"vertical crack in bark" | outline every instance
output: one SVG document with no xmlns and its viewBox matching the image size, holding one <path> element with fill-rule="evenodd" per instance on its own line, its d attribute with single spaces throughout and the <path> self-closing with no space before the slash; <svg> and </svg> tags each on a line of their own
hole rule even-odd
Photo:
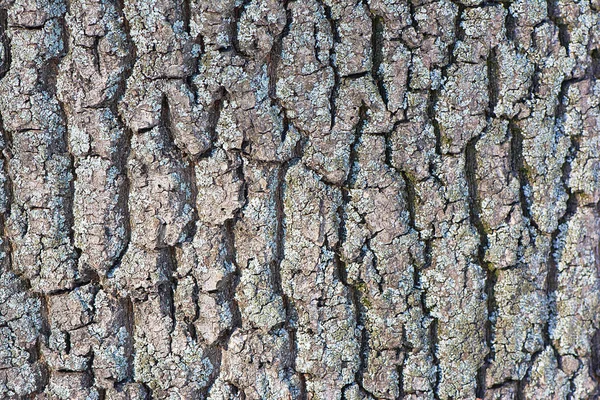
<svg viewBox="0 0 600 400">
<path fill-rule="evenodd" d="M 539 232 L 539 228 L 531 214 L 531 202 L 530 195 L 531 187 L 528 176 L 527 167 L 523 155 L 523 135 L 521 130 L 512 119 L 509 123 L 509 130 L 511 138 L 511 165 L 512 173 L 519 179 L 519 199 L 521 206 L 522 215 L 526 219 L 527 225 L 534 229 L 535 232 Z M 530 235 L 535 233 L 530 232 Z"/>
<path fill-rule="evenodd" d="M 435 137 L 435 155 L 442 156 L 441 145 L 441 132 L 438 120 L 436 114 L 436 105 L 438 101 L 439 94 L 439 90 L 431 90 L 428 98 L 427 111 L 427 115 L 430 122 L 432 124 Z M 435 176 L 434 169 L 434 163 L 430 163 L 430 174 Z"/>
<path fill-rule="evenodd" d="M 298 351 L 297 346 L 296 334 L 297 328 L 291 321 L 291 316 L 293 313 L 293 304 L 289 297 L 282 288 L 281 273 L 281 264 L 285 256 L 285 230 L 286 218 L 284 205 L 285 191 L 285 178 L 288 170 L 293 163 L 299 162 L 302 156 L 302 149 L 301 142 L 298 142 L 290 160 L 286 161 L 279 166 L 277 177 L 277 186 L 275 195 L 276 217 L 277 224 L 276 235 L 276 259 L 272 266 L 271 270 L 274 282 L 275 290 L 282 298 L 285 314 L 284 328 L 288 333 L 290 340 L 290 349 L 292 364 L 292 372 L 298 375 L 299 379 L 300 400 L 307 400 L 306 381 L 302 373 L 296 371 L 296 360 Z M 284 131 L 289 130 L 289 121 L 284 117 Z"/>
<path fill-rule="evenodd" d="M 496 52 L 496 48 L 491 49 L 486 62 L 487 66 L 488 86 L 488 90 L 489 104 L 487 112 L 488 118 L 488 126 L 491 118 L 497 118 L 494 111 L 498 101 L 499 93 L 500 92 L 498 79 L 499 73 L 499 68 Z"/>
<path fill-rule="evenodd" d="M 46 294 L 36 293 L 40 300 L 40 319 L 41 327 L 39 335 L 36 339 L 36 347 L 37 359 L 36 361 L 40 363 L 41 371 L 41 380 L 39 389 L 39 393 L 43 393 L 49 384 L 51 369 L 45 359 L 42 352 L 42 347 L 47 345 L 50 332 L 48 301 L 49 296 Z"/>
<path fill-rule="evenodd" d="M 476 146 L 481 136 L 477 136 L 468 142 L 465 151 L 465 168 L 468 191 L 469 217 L 471 225 L 476 229 L 479 240 L 477 260 L 481 267 L 486 272 L 485 291 L 487 299 L 487 317 L 485 327 L 485 336 L 488 353 L 484 361 L 477 372 L 476 396 L 483 399 L 486 390 L 485 379 L 487 368 L 494 358 L 493 343 L 492 344 L 493 333 L 495 329 L 493 316 L 496 311 L 496 303 L 494 295 L 494 287 L 496 279 L 495 272 L 491 264 L 485 261 L 485 254 L 489 244 L 486 230 L 481 217 L 481 212 L 480 199 L 478 191 L 477 172 L 477 151 Z"/>
<path fill-rule="evenodd" d="M 190 28 L 191 17 L 191 13 L 190 2 L 193 0 L 182 0 L 182 6 L 181 10 L 183 25 L 184 31 L 188 33 L 189 34 L 191 33 Z"/>
<path fill-rule="evenodd" d="M 175 249 L 173 246 L 169 246 L 162 250 L 163 254 L 163 261 L 165 264 L 164 270 L 166 275 L 163 282 L 158 285 L 158 293 L 160 300 L 161 313 L 166 316 L 171 320 L 170 334 L 169 337 L 170 344 L 172 347 L 172 335 L 175 331 L 176 319 L 174 296 L 174 294 L 177 288 L 177 280 L 174 273 L 177 269 L 177 263 Z"/>
<path fill-rule="evenodd" d="M 457 43 L 464 40 L 465 34 L 462 25 L 463 14 L 466 8 L 462 3 L 457 4 L 453 3 L 458 7 L 457 13 L 455 17 L 454 24 L 454 39 L 448 47 L 448 62 L 442 69 L 442 76 L 447 78 L 447 69 L 456 63 L 456 58 L 455 51 Z"/>
<path fill-rule="evenodd" d="M 596 329 L 591 341 L 591 361 L 590 370 L 593 375 L 597 381 L 600 380 L 600 329 Z"/>
<path fill-rule="evenodd" d="M 440 360 L 437 353 L 438 345 L 438 325 L 439 321 L 438 318 L 434 317 L 431 312 L 431 308 L 426 306 L 426 290 L 423 289 L 421 303 L 425 306 L 426 314 L 431 321 L 429 327 L 428 336 L 431 349 L 431 353 L 433 360 L 433 364 L 435 368 L 435 380 L 433 384 L 433 395 L 436 400 L 440 400 L 439 393 L 439 387 L 441 380 L 441 375 Z M 431 255 L 430 243 L 428 240 L 426 248 Z"/>
<path fill-rule="evenodd" d="M 232 15 L 232 20 L 230 24 L 230 33 L 231 41 L 234 51 L 238 54 L 243 56 L 246 58 L 250 57 L 245 52 L 241 51 L 239 43 L 238 34 L 239 29 L 238 25 L 247 5 L 250 3 L 250 0 L 243 0 L 234 7 Z"/>
<path fill-rule="evenodd" d="M 531 214 L 531 201 L 530 196 L 531 186 L 529 182 L 528 174 L 523 153 L 523 135 L 521 130 L 515 120 L 509 120 L 508 128 L 510 136 L 510 158 L 511 172 L 519 180 L 519 202 L 522 215 L 525 220 L 525 224 L 528 228 L 528 233 L 530 237 L 535 237 L 540 231 L 538 226 Z M 542 348 L 531 355 L 531 359 L 527 370 L 521 379 L 517 381 L 516 394 L 516 400 L 523 400 L 526 398 L 525 393 L 525 388 L 527 383 L 530 378 L 532 369 L 544 349 Z M 537 92 L 535 78 L 530 89 L 530 98 L 534 98 L 536 90 Z M 544 340 L 546 346 L 548 344 L 547 331 L 547 325 L 542 333 Z"/>
<path fill-rule="evenodd" d="M 571 163 L 574 159 L 579 148 L 579 143 L 577 138 L 570 137 L 571 144 L 562 166 L 562 170 L 561 183 L 567 195 L 567 199 L 566 208 L 559 220 L 556 229 L 552 232 L 550 242 L 550 252 L 547 264 L 546 291 L 548 302 L 549 311 L 548 320 L 546 326 L 545 337 L 549 345 L 553 349 L 559 366 L 562 370 L 562 356 L 558 351 L 554 343 L 551 333 L 552 329 L 556 325 L 558 316 L 557 300 L 558 282 L 559 276 L 558 265 L 561 261 L 564 244 L 560 238 L 563 228 L 566 233 L 570 219 L 576 214 L 578 206 L 578 199 L 576 193 L 573 193 L 569 185 L 571 169 Z M 562 82 L 555 113 L 555 119 L 554 132 L 558 135 L 566 135 L 563 125 L 566 120 L 568 88 L 572 81 L 566 80 Z M 572 381 L 577 372 L 569 377 L 571 387 L 573 385 Z M 568 398 L 571 398 L 570 393 Z"/>
<path fill-rule="evenodd" d="M 122 100 L 127 88 L 127 83 L 133 71 L 136 61 L 137 50 L 134 42 L 131 36 L 129 23 L 125 15 L 122 0 L 117 0 L 115 6 L 118 14 L 122 21 L 126 39 L 126 43 L 129 54 L 126 58 L 124 70 L 119 82 L 114 99 L 108 106 L 117 120 L 117 125 L 123 129 L 124 137 L 123 144 L 120 150 L 117 163 L 117 167 L 121 172 L 124 181 L 119 194 L 119 209 L 123 212 L 124 226 L 124 245 L 111 266 L 107 269 L 105 277 L 101 277 L 104 286 L 106 278 L 112 278 L 115 272 L 121 265 L 124 256 L 128 251 L 131 240 L 131 215 L 129 206 L 129 202 L 131 187 L 131 175 L 127 164 L 131 153 L 131 146 L 134 133 L 125 123 L 122 116 L 118 110 L 118 105 Z M 130 331 L 131 336 L 133 339 L 133 331 Z"/>
<path fill-rule="evenodd" d="M 70 243 L 75 251 L 74 254 L 70 254 L 69 257 L 73 257 L 77 269 L 79 261 L 80 250 L 75 248 L 73 225 L 74 221 L 73 207 L 74 195 L 74 181 L 76 178 L 73 161 L 73 157 L 68 148 L 68 129 L 66 116 L 64 105 L 60 102 L 56 96 L 56 82 L 59 71 L 59 66 L 61 61 L 69 51 L 68 46 L 68 35 L 64 15 L 56 19 L 60 26 L 60 38 L 58 39 L 61 43 L 62 47 L 61 51 L 55 56 L 44 62 L 39 73 L 39 79 L 40 91 L 45 91 L 51 96 L 55 98 L 58 104 L 58 110 L 61 126 L 57 127 L 58 129 L 63 128 L 62 137 L 53 137 L 53 142 L 48 144 L 48 151 L 53 154 L 60 153 L 66 153 L 70 159 L 69 172 L 73 175 L 69 182 L 69 192 L 66 199 L 62 199 L 66 203 L 63 210 L 67 233 Z M 40 296 L 42 307 L 42 313 L 41 317 L 42 325 L 42 337 L 47 347 L 51 331 L 51 327 L 49 315 L 48 301 L 49 297 L 47 293 Z M 40 342 L 38 348 L 38 359 L 46 373 L 43 385 L 39 392 L 43 392 L 50 382 L 51 367 L 42 355 L 42 343 Z"/>
<path fill-rule="evenodd" d="M 331 7 L 323 3 L 322 5 L 324 9 L 326 18 L 330 25 L 331 32 L 333 37 L 333 44 L 330 49 L 329 59 L 329 63 L 334 75 L 334 86 L 330 93 L 330 112 L 331 118 L 330 131 L 334 127 L 336 122 L 337 106 L 336 102 L 338 97 L 339 90 L 341 83 L 341 77 L 335 59 L 335 52 L 336 44 L 341 42 L 336 20 L 332 16 Z"/>
<path fill-rule="evenodd" d="M 217 137 L 217 127 L 221 114 L 224 105 L 224 101 L 227 97 L 228 93 L 225 87 L 221 86 L 218 91 L 216 98 L 211 105 L 208 116 L 208 128 L 210 132 L 211 146 L 215 146 L 213 144 Z M 209 148 L 205 154 L 210 155 L 211 149 Z"/>
<path fill-rule="evenodd" d="M 363 130 L 366 120 L 367 107 L 363 102 L 358 111 L 358 120 L 355 126 L 354 140 L 350 147 L 350 154 L 349 161 L 350 169 L 345 181 L 341 187 L 342 203 L 337 210 L 339 222 L 338 235 L 338 243 L 335 252 L 335 260 L 340 281 L 348 288 L 354 309 L 356 321 L 356 326 L 360 331 L 360 336 L 359 365 L 355 375 L 355 382 L 364 392 L 368 393 L 363 384 L 363 378 L 369 351 L 368 338 L 365 317 L 361 300 L 361 292 L 356 286 L 349 283 L 347 279 L 347 267 L 345 262 L 340 258 L 341 248 L 344 241 L 348 239 L 346 225 L 347 214 L 346 209 L 351 200 L 349 190 L 353 186 L 354 180 L 354 165 L 357 159 L 357 146 L 360 142 Z M 351 382 L 341 389 L 343 393 L 347 387 L 351 387 Z"/>
<path fill-rule="evenodd" d="M 237 286 L 239 285 L 241 278 L 241 269 L 237 262 L 237 254 L 235 242 L 235 225 L 240 218 L 240 216 L 248 203 L 248 189 L 243 170 L 243 157 L 238 171 L 243 184 L 243 203 L 239 210 L 237 210 L 233 218 L 225 221 L 226 237 L 226 248 L 227 250 L 226 259 L 234 268 L 233 275 L 226 286 L 223 291 L 224 296 L 231 301 L 232 315 L 232 326 L 224 333 L 222 339 L 216 342 L 222 345 L 216 345 L 215 350 L 218 354 L 218 359 L 221 360 L 223 349 L 228 347 L 228 343 L 234 331 L 242 326 L 242 321 L 240 307 L 235 296 Z M 219 365 L 215 367 L 215 379 L 220 373 L 220 361 Z"/>
<path fill-rule="evenodd" d="M 506 29 L 506 39 L 510 42 L 514 42 L 516 38 L 517 24 L 517 19 L 510 10 L 510 3 L 503 3 L 503 5 L 506 10 L 506 15 L 504 25 Z"/>
<path fill-rule="evenodd" d="M 191 156 L 177 146 L 173 132 L 170 106 L 166 94 L 162 95 L 161 108 L 160 125 L 164 130 L 168 142 L 175 150 L 176 158 L 182 161 L 185 165 L 183 177 L 188 181 L 191 191 L 191 195 L 190 202 L 194 207 L 193 217 L 186 226 L 182 228 L 182 234 L 185 235 L 183 241 L 188 241 L 192 239 L 196 228 L 196 223 L 198 220 L 198 212 L 196 203 L 198 190 L 196 184 L 194 162 Z M 218 122 L 219 115 L 222 107 L 221 102 L 216 103 L 214 113 L 216 114 L 215 129 Z M 176 257 L 172 258 L 176 263 Z M 161 237 L 158 241 L 162 241 Z"/>
<path fill-rule="evenodd" d="M 406 395 L 404 384 L 404 366 L 408 359 L 408 352 L 411 349 L 408 349 L 404 352 L 403 357 L 402 364 L 396 367 L 396 371 L 398 375 L 398 399 L 400 400 L 405 399 Z M 403 343 L 407 342 L 405 331 L 403 329 Z"/>
<path fill-rule="evenodd" d="M 99 75 L 101 74 L 100 59 L 98 48 L 100 40 L 100 36 L 95 36 L 93 39 L 92 49 L 91 47 L 94 61 L 94 66 L 96 71 Z"/>
<path fill-rule="evenodd" d="M 469 199 L 470 223 L 476 229 L 479 239 L 478 253 L 477 255 L 479 264 L 484 270 L 486 274 L 485 287 L 487 314 L 485 326 L 485 337 L 488 354 L 477 372 L 477 378 L 476 394 L 478 398 L 484 398 L 486 390 L 486 378 L 487 368 L 495 361 L 495 350 L 493 340 L 495 333 L 495 322 L 498 308 L 495 296 L 495 286 L 497 279 L 497 272 L 491 263 L 486 261 L 486 253 L 489 246 L 489 241 L 484 223 L 481 218 L 481 199 L 479 193 L 477 175 L 478 165 L 477 144 L 482 136 L 477 136 L 468 142 L 465 151 L 465 165 Z M 494 111 L 499 97 L 499 67 L 495 48 L 491 48 L 486 61 L 487 67 L 489 105 L 486 111 L 487 121 L 486 131 L 490 129 L 492 121 L 496 116 Z"/>
<path fill-rule="evenodd" d="M 277 71 L 281 56 L 284 38 L 289 34 L 291 24 L 293 20 L 292 12 L 288 5 L 289 0 L 283 0 L 283 5 L 286 15 L 286 22 L 284 28 L 278 36 L 274 39 L 273 44 L 266 62 L 267 66 L 267 75 L 269 80 L 268 85 L 268 93 L 271 100 L 271 105 L 276 104 L 283 110 L 285 110 L 277 96 L 276 90 L 277 78 Z"/>
<path fill-rule="evenodd" d="M 118 299 L 123 309 L 125 317 L 125 328 L 128 333 L 128 335 L 124 350 L 126 355 L 127 361 L 126 377 L 122 381 L 116 382 L 115 386 L 126 383 L 133 382 L 134 380 L 134 345 L 135 329 L 133 301 L 130 296 Z"/>
<path fill-rule="evenodd" d="M 71 151 L 69 144 L 69 131 L 67 115 L 67 106 L 57 97 L 57 78 L 60 70 L 61 60 L 70 53 L 69 42 L 70 35 L 64 14 L 56 19 L 60 26 L 60 39 L 62 46 L 62 51 L 54 57 L 50 59 L 44 64 L 40 73 L 42 90 L 47 91 L 51 96 L 55 98 L 58 104 L 58 111 L 60 115 L 61 125 L 58 129 L 62 131 L 62 136 L 53 138 L 53 143 L 49 144 L 50 152 L 55 153 L 64 153 L 69 160 L 69 173 L 72 177 L 69 181 L 69 192 L 63 200 L 65 202 L 64 209 L 64 216 L 70 244 L 73 248 L 73 258 L 77 272 L 75 280 L 75 285 L 80 284 L 85 281 L 90 279 L 90 271 L 80 271 L 81 266 L 79 262 L 82 251 L 75 244 L 75 238 L 74 227 L 75 219 L 74 210 L 75 184 L 77 177 L 75 161 L 75 157 Z M 68 13 L 68 3 L 66 3 L 67 7 Z"/>
<path fill-rule="evenodd" d="M 124 228 L 124 244 L 110 267 L 106 270 L 106 276 L 101 277 L 102 286 L 106 284 L 106 279 L 113 278 L 116 270 L 121 267 L 122 261 L 129 248 L 131 240 L 131 217 L 129 205 L 130 192 L 131 188 L 131 179 L 129 170 L 127 164 L 131 151 L 131 144 L 133 133 L 123 122 L 121 117 L 116 110 L 116 101 L 113 105 L 113 112 L 120 127 L 122 127 L 124 134 L 124 141 L 118 163 L 118 167 L 123 178 L 123 184 L 120 189 L 118 207 L 123 212 Z"/>
<path fill-rule="evenodd" d="M 558 28 L 559 32 L 558 36 L 561 46 L 565 48 L 568 57 L 570 55 L 570 51 L 569 47 L 570 41 L 570 35 L 568 27 L 563 21 L 563 18 L 559 17 L 560 13 L 559 6 L 556 2 L 556 0 L 546 0 L 548 17 L 553 24 Z"/>
<path fill-rule="evenodd" d="M 448 77 L 448 68 L 455 64 L 455 57 L 454 52 L 457 42 L 463 39 L 464 33 L 461 25 L 462 17 L 465 7 L 461 4 L 459 4 L 457 13 L 454 20 L 454 41 L 447 47 L 448 57 L 448 61 L 441 69 L 441 81 L 442 83 L 446 81 Z M 435 146 L 435 153 L 440 156 L 442 155 L 441 144 L 442 140 L 440 127 L 437 118 L 437 106 L 441 88 L 431 88 L 427 109 L 427 115 L 434 129 L 434 133 L 436 141 Z M 433 165 L 430 165 L 431 175 L 435 175 L 433 169 Z"/>
<path fill-rule="evenodd" d="M 4 50 L 2 55 L 6 58 L 0 61 L 0 80 L 3 79 L 10 69 L 11 67 L 11 51 L 12 51 L 10 38 L 7 33 L 8 29 L 8 11 L 4 8 L 0 8 L 0 46 L 2 46 Z"/>
<path fill-rule="evenodd" d="M 596 79 L 596 81 L 600 80 L 600 49 L 596 49 L 592 50 L 590 55 L 592 60 L 589 73 L 588 75 Z"/>
<path fill-rule="evenodd" d="M 384 84 L 381 70 L 383 61 L 383 34 L 384 28 L 383 19 L 381 16 L 371 15 L 372 23 L 371 45 L 372 51 L 372 64 L 371 75 L 378 89 L 378 91 L 385 105 L 388 106 L 388 95 Z"/>
<path fill-rule="evenodd" d="M 439 399 L 438 392 L 438 388 L 441 376 L 440 375 L 439 360 L 437 357 L 437 319 L 431 315 L 431 311 L 426 304 L 426 291 L 422 284 L 422 270 L 431 266 L 431 239 L 424 241 L 420 238 L 421 234 L 416 225 L 415 221 L 417 196 L 415 188 L 415 184 L 405 172 L 401 171 L 400 173 L 404 181 L 406 190 L 406 200 L 409 216 L 409 224 L 412 229 L 419 234 L 419 239 L 424 245 L 424 264 L 420 268 L 411 255 L 413 266 L 413 288 L 419 292 L 419 304 L 424 318 L 430 321 L 427 333 L 429 341 L 429 354 L 431 355 L 436 372 L 433 384 L 433 392 L 434 398 Z M 402 364 L 399 375 L 401 384 L 399 386 L 401 389 L 400 396 L 401 400 L 405 394 L 403 381 L 404 363 Z M 407 356 L 404 357 L 406 362 Z"/>
</svg>

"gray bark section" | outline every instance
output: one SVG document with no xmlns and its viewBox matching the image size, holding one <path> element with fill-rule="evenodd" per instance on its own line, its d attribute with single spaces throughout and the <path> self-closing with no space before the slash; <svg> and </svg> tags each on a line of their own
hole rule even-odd
<svg viewBox="0 0 600 400">
<path fill-rule="evenodd" d="M 600 0 L 363 0 L 0 0 L 0 109 L 2 128 L 0 171 L 0 398 L 13 399 L 475 399 L 594 399 L 600 397 L 600 83 Z"/>
</svg>

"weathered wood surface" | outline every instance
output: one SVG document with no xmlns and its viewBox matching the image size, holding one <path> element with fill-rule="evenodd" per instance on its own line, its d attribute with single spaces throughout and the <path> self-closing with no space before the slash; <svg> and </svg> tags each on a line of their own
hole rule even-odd
<svg viewBox="0 0 600 400">
<path fill-rule="evenodd" d="M 0 188 L 0 398 L 5 399 L 467 399 L 596 399 L 600 394 L 600 82 L 600 0 L 286 0 L 0 0 L 0 112 L 2 124 Z"/>
</svg>

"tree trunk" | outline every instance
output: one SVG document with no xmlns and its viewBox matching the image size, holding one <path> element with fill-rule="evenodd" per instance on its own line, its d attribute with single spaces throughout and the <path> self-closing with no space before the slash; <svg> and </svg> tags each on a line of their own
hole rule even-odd
<svg viewBox="0 0 600 400">
<path fill-rule="evenodd" d="M 134 400 L 151 399 L 597 399 L 600 395 L 600 0 L 589 0 L 51 0 L 0 0 L 0 110 L 3 134 L 0 167 L 0 399 Z"/>
</svg>

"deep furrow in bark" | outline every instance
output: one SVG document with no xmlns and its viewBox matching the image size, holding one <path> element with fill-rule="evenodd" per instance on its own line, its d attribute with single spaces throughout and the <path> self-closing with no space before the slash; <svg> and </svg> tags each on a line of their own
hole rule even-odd
<svg viewBox="0 0 600 400">
<path fill-rule="evenodd" d="M 494 286 L 495 280 L 494 272 L 489 264 L 485 260 L 485 255 L 489 244 L 487 233 L 481 219 L 481 199 L 478 192 L 477 173 L 477 153 L 476 146 L 480 138 L 476 137 L 468 142 L 465 151 L 465 160 L 466 178 L 468 189 L 470 220 L 471 225 L 476 229 L 479 239 L 477 258 L 480 265 L 486 272 L 485 292 L 487 297 L 487 315 L 485 331 L 486 342 L 488 349 L 488 354 L 482 365 L 477 372 L 477 386 L 476 391 L 477 397 L 482 398 L 485 396 L 486 387 L 485 380 L 487 366 L 494 358 L 493 345 L 492 340 L 494 329 L 492 317 L 495 310 Z"/>
<path fill-rule="evenodd" d="M 384 28 L 382 18 L 381 16 L 371 15 L 372 25 L 371 43 L 372 53 L 372 64 L 371 75 L 377 86 L 379 94 L 386 105 L 388 104 L 388 96 L 383 81 L 381 73 L 381 67 L 383 60 L 383 30 Z"/>
<path fill-rule="evenodd" d="M 327 5 L 321 2 L 323 9 L 324 9 L 326 18 L 329 23 L 333 39 L 333 44 L 330 49 L 329 56 L 329 65 L 333 72 L 334 76 L 334 84 L 329 97 L 331 121 L 330 129 L 334 128 L 336 121 L 336 117 L 338 110 L 336 102 L 338 97 L 339 90 L 341 83 L 341 77 L 335 59 L 335 52 L 336 44 L 341 42 L 336 21 L 333 18 L 331 8 Z"/>
<path fill-rule="evenodd" d="M 335 249 L 335 260 L 340 281 L 349 289 L 351 299 L 353 304 L 356 321 L 356 326 L 360 331 L 359 365 L 355 377 L 355 381 L 361 389 L 367 392 L 364 388 L 363 383 L 363 377 L 369 350 L 367 332 L 365 325 L 365 320 L 364 313 L 362 309 L 360 290 L 348 282 L 347 275 L 347 264 L 339 257 L 341 244 L 348 238 L 348 233 L 346 227 L 346 208 L 350 201 L 350 195 L 349 190 L 353 185 L 353 167 L 357 159 L 357 152 L 356 148 L 361 139 L 363 127 L 366 121 L 366 107 L 363 103 L 358 110 L 358 120 L 355 126 L 354 139 L 350 147 L 349 163 L 350 167 L 348 175 L 340 189 L 342 196 L 342 202 L 337 211 L 339 222 L 338 235 L 339 244 L 337 249 Z"/>
</svg>

